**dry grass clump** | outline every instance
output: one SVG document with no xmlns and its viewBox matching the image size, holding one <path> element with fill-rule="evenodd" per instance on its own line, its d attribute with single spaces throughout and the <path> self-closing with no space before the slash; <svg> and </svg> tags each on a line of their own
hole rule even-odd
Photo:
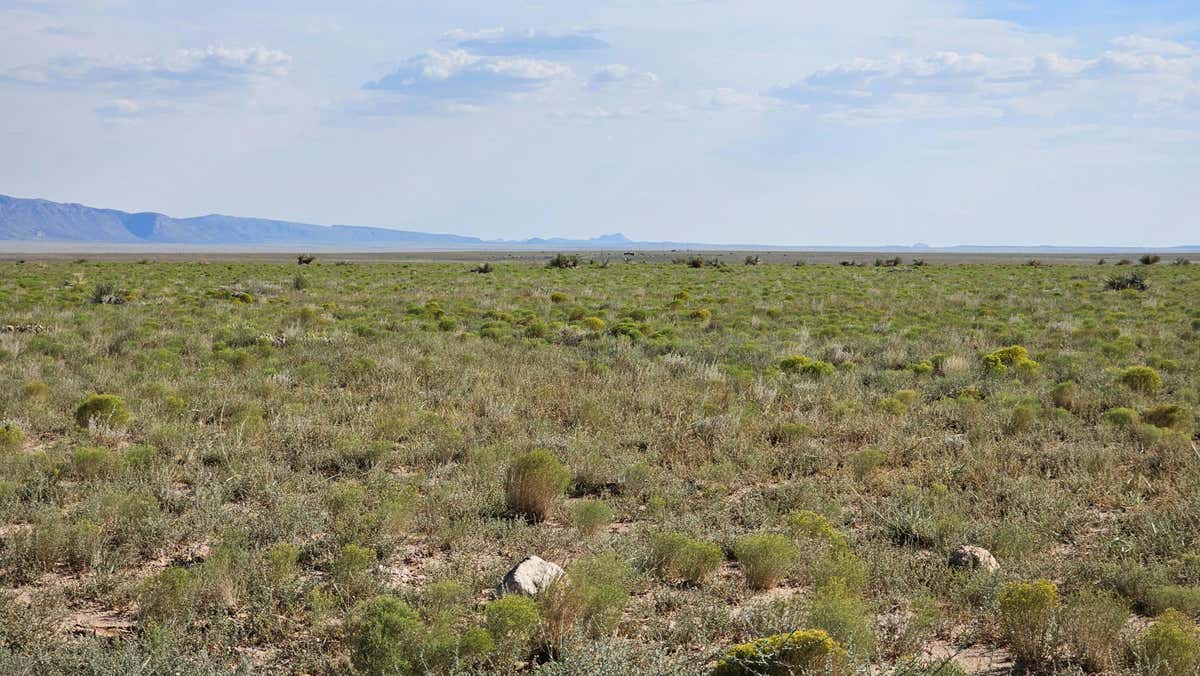
<svg viewBox="0 0 1200 676">
<path fill-rule="evenodd" d="M 552 514 L 559 499 L 570 483 L 571 478 L 569 473 L 558 458 L 545 449 L 535 449 L 526 453 L 516 456 L 508 468 L 505 480 L 505 490 L 506 504 L 511 511 L 536 521 L 543 521 Z"/>
</svg>

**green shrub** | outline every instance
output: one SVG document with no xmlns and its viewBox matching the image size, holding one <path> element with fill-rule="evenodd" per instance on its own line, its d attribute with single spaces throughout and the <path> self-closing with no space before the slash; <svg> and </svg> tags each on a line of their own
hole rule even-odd
<svg viewBox="0 0 1200 676">
<path fill-rule="evenodd" d="M 1074 412 L 1080 411 L 1081 406 L 1081 397 L 1077 383 L 1068 381 L 1056 384 L 1051 393 L 1051 397 L 1055 407 Z"/>
<path fill-rule="evenodd" d="M 727 651 L 710 676 L 789 676 L 795 674 L 821 674 L 829 676 L 845 676 L 852 673 L 848 652 L 826 632 L 818 629 L 808 629 L 773 635 L 735 646 Z"/>
<path fill-rule="evenodd" d="M 522 655 L 528 651 L 534 638 L 539 630 L 541 616 L 536 603 L 529 597 L 517 595 L 506 595 L 488 604 L 485 609 L 485 626 L 500 649 L 514 655 Z"/>
<path fill-rule="evenodd" d="M 164 622 L 184 620 L 190 617 L 194 609 L 194 599 L 197 582 L 196 577 L 190 570 L 179 567 L 169 567 L 142 584 L 138 598 L 138 605 L 142 617 L 157 622 Z"/>
<path fill-rule="evenodd" d="M 1158 393 L 1162 386 L 1162 378 L 1156 370 L 1147 366 L 1132 366 L 1120 371 L 1119 381 L 1127 387 L 1139 393 L 1150 394 Z"/>
<path fill-rule="evenodd" d="M 590 535 L 597 533 L 611 522 L 613 518 L 613 511 L 605 502 L 598 500 L 581 500 L 572 506 L 572 521 L 577 528 L 583 532 Z"/>
<path fill-rule="evenodd" d="M 1059 603 L 1057 587 L 1049 581 L 1038 580 L 1033 582 L 1011 582 L 1002 589 L 998 597 L 998 612 L 1001 629 L 1007 644 L 1019 662 L 1025 665 L 1034 666 L 1042 664 L 1053 647 Z"/>
<path fill-rule="evenodd" d="M 579 619 L 587 635 L 594 636 L 609 634 L 615 629 L 630 598 L 630 588 L 633 572 L 628 563 L 615 554 L 607 553 L 581 559 L 568 567 L 566 581 L 576 589 L 580 600 L 580 612 Z"/>
<path fill-rule="evenodd" d="M 716 544 L 693 539 L 680 533 L 658 533 L 651 538 L 651 559 L 659 573 L 666 579 L 678 581 L 688 584 L 700 584 L 717 570 L 724 558 L 721 548 Z"/>
<path fill-rule="evenodd" d="M 360 596 L 373 587 L 372 570 L 376 562 L 376 554 L 374 550 L 353 544 L 345 544 L 330 567 L 331 577 L 334 583 L 339 586 L 348 597 Z"/>
<path fill-rule="evenodd" d="M 919 362 L 911 363 L 906 368 L 915 375 L 928 375 L 934 373 L 935 369 L 935 364 L 929 360 L 923 360 Z"/>
<path fill-rule="evenodd" d="M 817 591 L 808 609 L 806 620 L 808 626 L 823 630 L 854 654 L 865 656 L 872 655 L 875 647 L 874 618 L 862 598 L 841 579 L 834 579 L 822 585 Z"/>
<path fill-rule="evenodd" d="M 136 445 L 127 449 L 124 455 L 123 461 L 123 465 L 130 470 L 137 472 L 144 472 L 153 466 L 158 458 L 158 451 L 154 446 L 144 445 Z"/>
<path fill-rule="evenodd" d="M 1200 634 L 1194 621 L 1179 611 L 1171 609 L 1158 616 L 1154 624 L 1143 632 L 1139 644 L 1140 657 L 1146 672 L 1158 676 L 1171 676 L 1193 674 L 1200 670 Z"/>
<path fill-rule="evenodd" d="M 1122 407 L 1117 407 L 1105 411 L 1102 417 L 1105 423 L 1114 427 L 1131 430 L 1140 423 L 1140 415 L 1133 409 Z"/>
<path fill-rule="evenodd" d="M 20 449 L 25 439 L 25 435 L 23 431 L 13 423 L 6 423 L 0 426 L 0 452 L 5 452 L 9 453 L 14 452 Z"/>
<path fill-rule="evenodd" d="M 299 546 L 291 543 L 277 543 L 265 554 L 266 572 L 273 584 L 280 584 L 295 578 L 299 572 L 298 564 L 301 551 Z"/>
<path fill-rule="evenodd" d="M 1183 432 L 1190 431 L 1193 421 L 1191 414 L 1180 406 L 1173 404 L 1163 404 L 1146 411 L 1141 416 L 1142 421 L 1163 429 L 1169 429 Z"/>
<path fill-rule="evenodd" d="M 835 370 L 834 366 L 827 362 L 812 359 L 806 356 L 796 355 L 784 358 L 779 365 L 780 370 L 788 374 L 797 374 L 815 378 L 821 378 L 833 374 Z"/>
<path fill-rule="evenodd" d="M 999 349 L 987 354 L 983 358 L 985 370 L 990 374 L 1000 376 L 1008 374 L 1010 370 L 1015 370 L 1021 376 L 1034 376 L 1040 371 L 1040 365 L 1029 357 L 1028 351 L 1023 346 L 1014 345 L 1009 347 Z"/>
<path fill-rule="evenodd" d="M 1192 617 L 1200 615 L 1200 587 L 1194 586 L 1172 585 L 1162 585 L 1150 589 L 1147 601 L 1148 610 L 1154 614 L 1158 614 L 1172 608 Z"/>
<path fill-rule="evenodd" d="M 590 331 L 597 333 L 604 331 L 606 327 L 606 323 L 604 319 L 594 316 L 590 316 L 582 319 L 581 324 Z"/>
<path fill-rule="evenodd" d="M 418 614 L 400 599 L 390 596 L 378 596 L 355 605 L 347 625 L 347 637 L 353 665 L 361 672 L 374 675 L 395 674 L 415 672 L 418 665 L 411 660 L 415 657 L 413 648 L 420 640 L 422 629 Z"/>
<path fill-rule="evenodd" d="M 798 561 L 797 546 L 793 540 L 783 535 L 766 533 L 743 536 L 737 539 L 733 546 L 733 552 L 744 573 L 751 588 L 757 590 L 770 589 L 792 572 Z"/>
<path fill-rule="evenodd" d="M 45 402 L 49 397 L 49 386 L 43 381 L 35 380 L 24 383 L 21 390 L 22 395 L 26 400 L 38 402 Z"/>
<path fill-rule="evenodd" d="M 128 423 L 130 416 L 124 399 L 120 396 L 109 394 L 91 394 L 78 407 L 75 414 L 75 421 L 81 427 L 88 427 L 93 420 L 104 425 L 114 427 L 123 427 Z"/>
<path fill-rule="evenodd" d="M 893 415 L 900 415 L 907 411 L 908 407 L 899 400 L 894 397 L 883 397 L 877 403 L 877 407 L 884 412 Z"/>
<path fill-rule="evenodd" d="M 558 499 L 564 493 L 571 480 L 570 474 L 557 457 L 544 449 L 535 449 L 514 458 L 507 471 L 505 485 L 506 502 L 509 509 L 514 512 L 536 521 L 543 521 L 552 514 Z"/>
<path fill-rule="evenodd" d="M 872 448 L 864 448 L 851 456 L 850 463 L 853 473 L 858 481 L 862 481 L 876 470 L 887 462 L 887 454 L 878 449 Z"/>
<path fill-rule="evenodd" d="M 87 447 L 81 447 L 74 450 L 71 459 L 71 469 L 72 475 L 81 480 L 97 479 L 108 475 L 113 467 L 112 457 L 109 451 L 103 448 Z"/>
<path fill-rule="evenodd" d="M 824 516 L 811 511 L 802 510 L 790 514 L 787 519 L 788 530 L 795 537 L 812 538 L 826 541 L 836 548 L 844 548 L 848 546 L 848 542 L 846 536 L 834 528 Z"/>
</svg>

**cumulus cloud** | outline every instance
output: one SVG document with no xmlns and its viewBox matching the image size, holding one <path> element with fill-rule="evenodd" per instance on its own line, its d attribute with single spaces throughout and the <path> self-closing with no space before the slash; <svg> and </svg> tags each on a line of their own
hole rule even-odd
<svg viewBox="0 0 1200 676">
<path fill-rule="evenodd" d="M 606 42 L 586 32 L 575 32 L 555 33 L 530 29 L 518 31 L 508 30 L 501 28 L 494 28 L 471 32 L 458 30 L 445 34 L 444 39 L 455 44 L 457 48 L 478 54 L 496 56 L 544 55 L 607 49 L 610 45 Z"/>
<path fill-rule="evenodd" d="M 920 108 L 944 112 L 948 106 L 961 106 L 963 110 L 985 111 L 989 116 L 1008 105 L 1028 112 L 1035 97 L 1080 90 L 1088 94 L 1079 104 L 1108 96 L 1137 101 L 1142 104 L 1179 99 L 1178 91 L 1194 91 L 1200 80 L 1200 52 L 1184 44 L 1138 36 L 1131 36 L 1114 40 L 1110 49 L 1094 57 L 1078 58 L 1052 53 L 1029 57 L 994 57 L 979 53 L 938 52 L 926 55 L 901 55 L 883 59 L 858 59 L 817 70 L 798 82 L 772 89 L 768 94 L 777 99 L 826 108 L 840 116 L 859 110 L 872 117 L 887 117 L 880 108 L 904 109 L 907 117 Z M 914 108 L 913 102 L 919 100 L 923 104 Z"/>
<path fill-rule="evenodd" d="M 184 49 L 165 55 L 135 58 L 120 57 L 100 58 L 85 56 L 62 58 L 40 65 L 9 70 L 5 74 L 5 78 L 32 84 L 80 86 L 154 82 L 165 83 L 205 83 L 212 84 L 260 78 L 280 78 L 287 75 L 292 59 L 287 53 L 263 47 L 228 47 L 221 45 L 212 45 L 201 49 Z"/>
<path fill-rule="evenodd" d="M 598 68 L 589 79 L 589 84 L 594 88 L 600 88 L 613 85 L 622 85 L 640 87 L 649 87 L 656 86 L 659 82 L 659 78 L 655 73 L 647 71 L 640 71 L 629 66 L 621 64 L 610 64 Z"/>
<path fill-rule="evenodd" d="M 569 67 L 550 61 L 525 58 L 501 58 L 480 56 L 456 49 L 443 51 L 433 50 L 407 60 L 398 69 L 378 80 L 365 85 L 365 89 L 403 93 L 410 96 L 457 100 L 481 100 L 514 93 L 538 89 L 571 74 Z"/>
</svg>

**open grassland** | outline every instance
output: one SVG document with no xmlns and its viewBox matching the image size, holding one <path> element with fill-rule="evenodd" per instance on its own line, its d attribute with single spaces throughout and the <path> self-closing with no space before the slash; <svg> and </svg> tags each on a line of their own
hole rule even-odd
<svg viewBox="0 0 1200 676">
<path fill-rule="evenodd" d="M 537 263 L 498 263 L 485 274 L 464 263 L 356 264 L 45 262 L 0 264 L 0 671 L 123 673 L 274 671 L 393 673 L 755 673 L 884 671 L 911 674 L 1013 669 L 1190 674 L 1200 665 L 1200 457 L 1195 436 L 1200 397 L 1200 266 L 937 265 L 885 267 L 623 264 L 556 269 Z M 492 595 L 511 565 L 534 553 L 568 571 L 537 597 Z M 1000 569 L 949 563 L 961 544 L 989 549 Z M 1148 289 L 1109 290 L 1110 275 L 1142 273 Z"/>
</svg>

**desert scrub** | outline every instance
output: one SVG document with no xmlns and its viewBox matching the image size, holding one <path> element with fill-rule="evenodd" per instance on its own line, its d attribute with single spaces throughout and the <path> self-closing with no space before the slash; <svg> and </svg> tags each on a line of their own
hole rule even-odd
<svg viewBox="0 0 1200 676">
<path fill-rule="evenodd" d="M 0 428 L 0 452 L 11 453 L 19 450 L 25 439 L 25 435 L 23 431 L 13 423 L 4 423 Z"/>
<path fill-rule="evenodd" d="M 1031 359 L 1026 348 L 1019 345 L 1013 345 L 1008 347 L 999 349 L 984 355 L 983 360 L 985 371 L 990 374 L 998 376 L 1007 375 L 1012 369 L 1023 377 L 1032 377 L 1037 375 L 1040 370 L 1040 364 Z"/>
<path fill-rule="evenodd" d="M 615 630 L 630 597 L 630 587 L 634 572 L 627 562 L 613 552 L 580 559 L 568 567 L 565 575 L 550 586 L 540 603 L 548 640 L 558 642 L 573 629 L 577 629 L 585 635 L 595 637 L 610 634 Z"/>
<path fill-rule="evenodd" d="M 1102 416 L 1103 422 L 1117 429 L 1132 430 L 1141 422 L 1141 418 L 1137 411 L 1126 407 L 1117 407 L 1106 410 Z"/>
<path fill-rule="evenodd" d="M 507 470 L 504 487 L 507 508 L 512 512 L 537 522 L 545 520 L 552 514 L 559 499 L 570 484 L 570 473 L 556 456 L 544 449 L 535 449 L 515 457 Z"/>
<path fill-rule="evenodd" d="M 782 359 L 779 364 L 780 370 L 787 374 L 797 374 L 815 378 L 822 378 L 833 374 L 836 368 L 830 363 L 823 361 L 815 360 L 803 355 L 794 355 Z"/>
<path fill-rule="evenodd" d="M 1162 429 L 1168 429 L 1187 433 L 1194 427 L 1194 418 L 1189 412 L 1180 406 L 1173 404 L 1163 404 L 1150 409 L 1144 412 L 1141 417 L 1142 421 Z"/>
<path fill-rule="evenodd" d="M 91 394 L 77 408 L 75 414 L 75 420 L 78 426 L 86 428 L 94 422 L 111 427 L 124 427 L 129 421 L 130 417 L 125 400 L 119 396 L 111 394 Z"/>
<path fill-rule="evenodd" d="M 1056 384 L 1051 392 L 1051 399 L 1054 406 L 1074 413 L 1079 411 L 1083 408 L 1083 404 L 1080 391 L 1078 384 L 1072 381 L 1067 381 Z"/>
<path fill-rule="evenodd" d="M 1059 608 L 1059 600 L 1057 586 L 1045 579 L 1032 582 L 1010 582 L 1000 592 L 997 599 L 997 612 L 1001 631 L 1006 643 L 1020 663 L 1032 667 L 1043 664 L 1055 646 Z"/>
<path fill-rule="evenodd" d="M 1148 673 L 1157 676 L 1171 676 L 1196 673 L 1200 668 L 1200 634 L 1195 621 L 1178 611 L 1171 609 L 1159 615 L 1152 626 L 1145 630 L 1140 638 L 1137 653 L 1139 665 Z"/>
<path fill-rule="evenodd" d="M 651 537 L 650 556 L 656 570 L 668 581 L 676 581 L 691 585 L 701 584 L 719 567 L 724 558 L 723 552 L 717 544 L 694 539 L 680 533 L 658 533 Z"/>
<path fill-rule="evenodd" d="M 710 676 L 788 676 L 794 674 L 826 674 L 830 676 L 843 676 L 852 673 L 848 652 L 827 633 L 818 629 L 806 629 L 773 635 L 735 646 L 727 651 Z"/>
<path fill-rule="evenodd" d="M 400 599 L 390 596 L 379 596 L 355 605 L 347 625 L 347 638 L 354 667 L 364 673 L 373 675 L 410 673 L 415 671 L 418 665 L 413 662 L 414 655 L 412 649 L 419 639 L 421 631 L 420 619 L 417 613 Z"/>
<path fill-rule="evenodd" d="M 806 625 L 823 630 L 848 649 L 851 654 L 868 660 L 875 649 L 874 618 L 854 583 L 839 577 L 833 577 L 820 584 L 809 605 L 806 615 Z"/>
<path fill-rule="evenodd" d="M 574 504 L 571 509 L 572 523 L 582 532 L 589 535 L 593 535 L 606 527 L 613 521 L 613 510 L 604 501 L 585 499 Z"/>
<path fill-rule="evenodd" d="M 494 640 L 498 653 L 507 655 L 510 663 L 515 662 L 525 657 L 532 646 L 532 641 L 540 630 L 541 615 L 536 603 L 529 597 L 517 595 L 506 595 L 489 603 L 485 609 L 485 627 Z"/>
<path fill-rule="evenodd" d="M 763 590 L 772 588 L 791 573 L 798 561 L 797 546 L 791 538 L 777 534 L 765 533 L 739 537 L 734 543 L 733 550 L 734 556 L 741 567 L 751 589 Z"/>
<path fill-rule="evenodd" d="M 1147 366 L 1131 366 L 1119 372 L 1118 381 L 1133 391 L 1145 394 L 1155 394 L 1162 388 L 1162 378 L 1156 370 Z"/>
</svg>

